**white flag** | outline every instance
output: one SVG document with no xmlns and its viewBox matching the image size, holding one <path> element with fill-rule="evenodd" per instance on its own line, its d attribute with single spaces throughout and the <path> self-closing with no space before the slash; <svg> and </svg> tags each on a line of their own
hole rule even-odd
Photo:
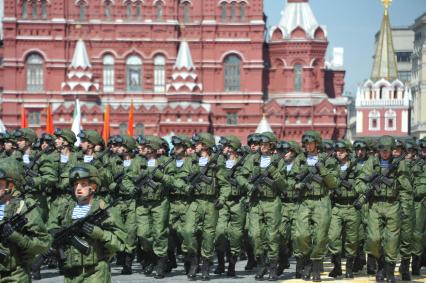
<svg viewBox="0 0 426 283">
<path fill-rule="evenodd" d="M 75 144 L 75 146 L 79 146 L 80 142 L 80 137 L 79 139 L 78 135 L 82 129 L 81 123 L 81 119 L 80 104 L 79 99 L 76 99 L 75 104 L 75 106 L 73 114 L 73 120 L 71 130 L 73 131 L 77 138 L 77 140 Z"/>
</svg>

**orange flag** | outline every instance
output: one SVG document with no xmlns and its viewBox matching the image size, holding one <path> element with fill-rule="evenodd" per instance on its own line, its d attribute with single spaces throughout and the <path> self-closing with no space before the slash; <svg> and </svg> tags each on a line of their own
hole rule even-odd
<svg viewBox="0 0 426 283">
<path fill-rule="evenodd" d="M 46 132 L 50 134 L 53 134 L 54 132 L 53 118 L 52 114 L 51 105 L 49 102 L 48 104 L 46 118 Z"/>
<path fill-rule="evenodd" d="M 134 120 L 134 109 L 133 102 L 132 100 L 129 111 L 128 124 L 128 134 L 129 136 L 133 136 L 134 134 L 133 128 Z"/>
<path fill-rule="evenodd" d="M 25 108 L 22 105 L 21 108 L 21 128 L 28 128 L 28 122 L 27 120 Z"/>
<path fill-rule="evenodd" d="M 110 105 L 108 104 L 107 103 L 106 108 L 104 114 L 104 122 L 102 134 L 103 138 L 105 142 L 106 143 L 107 143 L 110 135 Z"/>
</svg>

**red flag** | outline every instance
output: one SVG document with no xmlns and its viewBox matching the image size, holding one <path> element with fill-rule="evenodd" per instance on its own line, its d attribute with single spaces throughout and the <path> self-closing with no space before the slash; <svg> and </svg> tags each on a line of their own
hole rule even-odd
<svg viewBox="0 0 426 283">
<path fill-rule="evenodd" d="M 28 128 L 28 122 L 27 120 L 25 108 L 22 105 L 21 108 L 21 128 Z"/>
<path fill-rule="evenodd" d="M 105 142 L 106 143 L 107 143 L 110 135 L 110 105 L 108 104 L 107 103 L 106 108 L 104 114 L 104 122 L 102 134 L 103 138 Z"/>
<path fill-rule="evenodd" d="M 134 109 L 133 102 L 132 100 L 129 111 L 128 124 L 128 134 L 129 136 L 133 136 L 134 134 L 133 128 L 134 120 Z"/>
<path fill-rule="evenodd" d="M 48 104 L 46 118 L 46 132 L 50 134 L 53 134 L 54 132 L 53 118 L 52 114 L 51 105 L 49 102 Z"/>
</svg>

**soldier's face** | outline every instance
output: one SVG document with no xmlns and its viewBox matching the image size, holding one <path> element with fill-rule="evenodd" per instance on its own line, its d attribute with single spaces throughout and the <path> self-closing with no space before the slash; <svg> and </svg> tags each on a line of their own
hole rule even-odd
<svg viewBox="0 0 426 283">
<path fill-rule="evenodd" d="M 399 146 L 398 148 L 395 148 L 392 153 L 394 157 L 400 157 L 402 154 L 402 150 Z"/>
<path fill-rule="evenodd" d="M 337 149 L 336 152 L 336 156 L 339 161 L 345 160 L 348 156 L 348 152 L 344 149 Z"/>
<path fill-rule="evenodd" d="M 14 184 L 11 182 L 6 182 L 8 181 L 4 179 L 0 179 L 0 201 L 1 199 L 4 203 L 5 202 L 5 198 L 9 198 L 10 195 L 14 187 Z"/>
<path fill-rule="evenodd" d="M 255 143 L 252 143 L 250 146 L 250 148 L 253 153 L 258 151 L 259 149 L 259 144 Z"/>
<path fill-rule="evenodd" d="M 284 155 L 284 159 L 287 161 L 292 161 L 295 157 L 296 154 L 292 151 L 291 150 L 287 152 Z"/>
<path fill-rule="evenodd" d="M 260 146 L 260 150 L 262 154 L 269 154 L 271 149 L 271 147 L 270 143 L 261 143 Z"/>
<path fill-rule="evenodd" d="M 356 154 L 357 158 L 364 158 L 366 155 L 366 149 L 362 148 L 360 148 L 356 150 Z"/>
<path fill-rule="evenodd" d="M 82 179 L 74 182 L 74 191 L 76 199 L 80 201 L 80 200 L 84 200 L 88 198 L 96 189 L 96 188 L 95 184 L 91 183 L 88 179 Z"/>
<path fill-rule="evenodd" d="M 316 154 L 317 152 L 317 143 L 314 141 L 310 142 L 308 142 L 304 143 L 304 145 L 305 149 L 308 154 Z"/>
<path fill-rule="evenodd" d="M 115 144 L 112 144 L 110 148 L 111 152 L 113 153 L 117 153 L 119 148 L 120 147 Z"/>
<path fill-rule="evenodd" d="M 201 152 L 203 148 L 203 144 L 201 143 L 197 143 L 195 147 L 195 151 L 196 153 L 200 153 Z"/>
<path fill-rule="evenodd" d="M 26 146 L 26 140 L 24 139 L 19 139 L 17 142 L 18 148 L 20 149 L 24 149 Z"/>
<path fill-rule="evenodd" d="M 380 158 L 383 160 L 388 160 L 390 159 L 392 155 L 392 151 L 390 150 L 380 150 L 379 153 Z"/>
<path fill-rule="evenodd" d="M 181 156 L 180 155 L 184 154 L 185 149 L 182 145 L 178 144 L 174 146 L 174 149 L 175 155 Z"/>
<path fill-rule="evenodd" d="M 82 141 L 80 144 L 80 146 L 83 151 L 87 151 L 89 147 L 89 142 L 87 141 Z"/>
<path fill-rule="evenodd" d="M 55 139 L 55 148 L 59 149 L 63 146 L 64 140 L 62 137 L 59 137 Z"/>
<path fill-rule="evenodd" d="M 5 142 L 4 147 L 5 151 L 11 151 L 13 148 L 13 143 L 9 142 Z"/>
<path fill-rule="evenodd" d="M 122 146 L 116 147 L 116 153 L 120 155 L 123 154 L 124 154 L 128 152 L 127 148 L 125 146 L 121 145 Z"/>
<path fill-rule="evenodd" d="M 426 148 L 422 148 L 421 151 L 423 157 L 425 157 L 426 155 Z"/>
<path fill-rule="evenodd" d="M 195 153 L 195 149 L 192 147 L 190 147 L 186 149 L 186 155 L 189 156 Z"/>
<path fill-rule="evenodd" d="M 44 150 L 50 145 L 46 142 L 43 142 L 41 146 L 41 149 Z"/>
</svg>

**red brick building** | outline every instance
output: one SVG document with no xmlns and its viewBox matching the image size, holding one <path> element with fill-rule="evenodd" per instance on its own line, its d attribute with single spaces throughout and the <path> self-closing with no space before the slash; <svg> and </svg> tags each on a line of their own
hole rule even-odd
<svg viewBox="0 0 426 283">
<path fill-rule="evenodd" d="M 27 110 L 30 127 L 44 129 L 47 102 L 52 103 L 54 123 L 56 127 L 70 127 L 75 99 L 81 100 L 82 127 L 101 130 L 103 125 L 103 111 L 107 104 L 111 104 L 111 134 L 125 133 L 127 129 L 128 111 L 132 100 L 135 107 L 135 133 L 166 135 L 171 134 L 191 134 L 198 131 L 211 131 L 216 135 L 234 134 L 243 137 L 256 130 L 264 112 L 274 132 L 282 139 L 299 139 L 304 130 L 317 129 L 327 138 L 343 138 L 347 128 L 346 98 L 342 97 L 345 73 L 339 59 L 343 54 L 336 56 L 336 62 L 326 63 L 325 58 L 328 42 L 325 28 L 318 25 L 307 0 L 289 0 L 283 9 L 281 21 L 270 30 L 266 29 L 262 0 L 110 0 L 101 1 L 73 0 L 50 1 L 4 0 L 4 17 L 3 62 L 0 71 L 3 89 L 1 118 L 8 128 L 19 127 L 21 106 Z"/>
</svg>

